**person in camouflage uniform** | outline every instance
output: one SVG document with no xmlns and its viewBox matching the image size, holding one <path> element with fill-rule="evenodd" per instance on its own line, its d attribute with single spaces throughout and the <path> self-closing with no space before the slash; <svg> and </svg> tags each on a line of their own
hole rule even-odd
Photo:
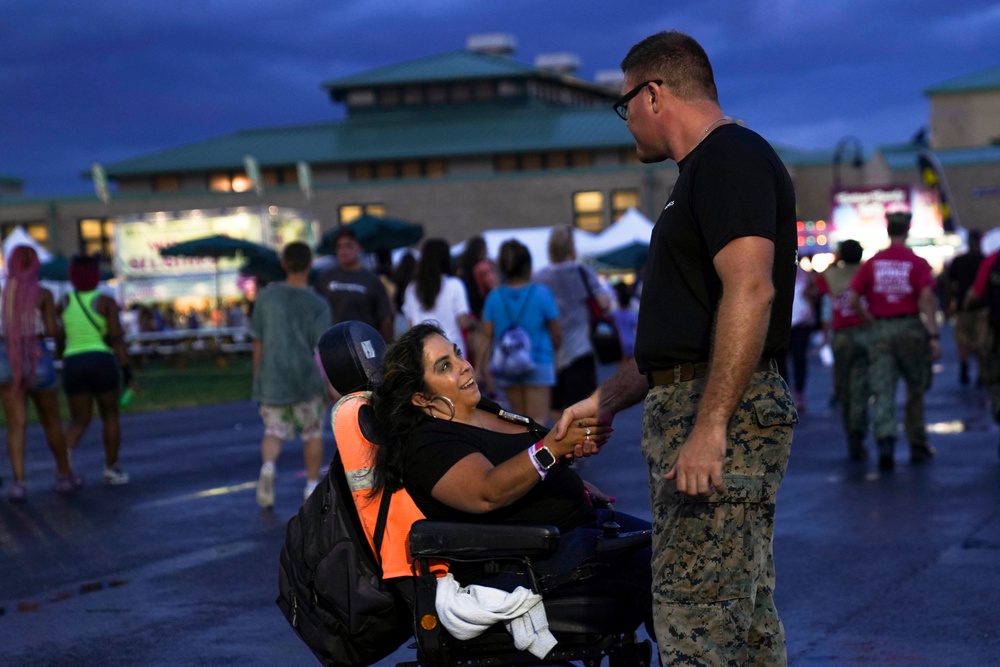
<svg viewBox="0 0 1000 667">
<path fill-rule="evenodd" d="M 680 174 L 652 232 L 646 281 L 642 292 L 634 357 L 588 398 L 566 409 L 556 427 L 559 436 L 580 419 L 595 416 L 608 423 L 617 412 L 645 398 L 642 449 L 648 465 L 653 524 L 653 591 L 655 632 L 662 665 L 786 665 L 785 633 L 773 602 L 775 579 L 772 549 L 776 494 L 785 471 L 797 415 L 791 395 L 774 362 L 788 347 L 796 265 L 795 201 L 791 178 L 766 140 L 721 113 L 709 58 L 695 40 L 678 32 L 663 32 L 636 43 L 622 63 L 625 93 L 615 107 L 635 139 L 638 158 L 645 163 L 674 159 Z M 584 442 L 581 454 L 595 453 L 598 445 Z"/>
<path fill-rule="evenodd" d="M 835 394 L 840 407 L 843 426 L 848 439 L 848 448 L 850 459 L 864 462 L 869 457 L 864 442 L 868 427 L 868 403 L 870 394 L 868 378 L 870 333 L 871 328 L 851 306 L 850 282 L 860 266 L 864 250 L 857 240 L 847 239 L 840 243 L 838 250 L 839 261 L 816 278 L 818 291 L 829 298 L 832 313 L 831 330 L 831 348 L 834 359 L 833 369 Z"/>
<path fill-rule="evenodd" d="M 894 449 L 897 431 L 895 398 L 898 381 L 901 375 L 907 388 L 904 425 L 912 463 L 922 463 L 933 457 L 935 450 L 929 445 L 924 418 L 924 393 L 931 387 L 931 362 L 941 356 L 936 316 L 937 309 L 936 284 L 929 264 L 906 246 L 911 216 L 908 212 L 887 213 L 887 231 L 891 245 L 870 258 L 857 272 L 851 282 L 853 309 L 872 325 L 870 352 L 869 382 L 874 398 L 874 431 L 879 453 L 879 470 L 886 472 L 894 469 Z"/>
<path fill-rule="evenodd" d="M 975 309 L 985 304 L 988 315 L 988 327 L 981 353 L 980 377 L 983 385 L 987 391 L 991 402 L 993 418 L 1000 425 L 1000 266 L 997 262 L 1000 250 L 985 258 L 980 265 L 973 283 L 964 299 L 966 309 Z M 1000 444 L 998 444 L 998 455 L 1000 455 Z"/>
</svg>

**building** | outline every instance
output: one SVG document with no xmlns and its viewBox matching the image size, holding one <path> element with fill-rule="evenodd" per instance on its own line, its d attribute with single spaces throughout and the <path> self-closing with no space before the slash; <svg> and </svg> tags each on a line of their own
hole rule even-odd
<svg viewBox="0 0 1000 667">
<path fill-rule="evenodd" d="M 104 165 L 112 197 L 24 198 L 10 192 L 19 186 L 15 179 L 0 180 L 0 235 L 20 225 L 57 254 L 99 251 L 114 258 L 116 221 L 150 219 L 163 212 L 238 210 L 242 207 L 301 211 L 325 230 L 369 212 L 421 222 L 427 234 L 458 242 L 484 229 L 569 224 L 598 232 L 632 206 L 654 219 L 677 174 L 674 163 L 643 165 L 636 160 L 630 132 L 610 108 L 620 94 L 621 77 L 592 82 L 575 77 L 576 58 L 566 54 L 542 55 L 532 66 L 515 60 L 513 39 L 503 35 L 471 36 L 465 49 L 362 72 L 323 84 L 333 103 L 345 107 L 346 119 L 326 123 L 247 130 Z M 987 228 L 996 224 L 1000 174 L 1000 78 L 999 68 L 930 88 L 932 146 L 948 173 L 957 208 L 966 227 Z M 928 146 L 918 143 L 883 147 L 849 162 L 841 144 L 831 151 L 805 151 L 775 146 L 795 181 L 801 220 L 821 222 L 829 215 L 833 180 L 846 187 L 919 181 L 915 156 Z"/>
</svg>

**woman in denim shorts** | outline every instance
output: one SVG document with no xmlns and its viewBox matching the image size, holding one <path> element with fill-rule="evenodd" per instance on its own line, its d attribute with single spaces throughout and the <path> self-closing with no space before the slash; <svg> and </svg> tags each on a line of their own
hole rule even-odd
<svg viewBox="0 0 1000 667">
<path fill-rule="evenodd" d="M 36 251 L 28 245 L 14 247 L 7 261 L 7 277 L 0 298 L 0 397 L 7 421 L 7 445 L 14 481 L 7 494 L 12 502 L 23 502 L 26 498 L 25 475 L 25 444 L 27 399 L 30 395 L 56 463 L 56 490 L 61 493 L 73 493 L 82 483 L 82 478 L 72 472 L 59 414 L 57 381 L 52 354 L 42 336 L 55 337 L 58 331 L 53 294 L 40 286 L 38 280 L 40 265 Z"/>
</svg>

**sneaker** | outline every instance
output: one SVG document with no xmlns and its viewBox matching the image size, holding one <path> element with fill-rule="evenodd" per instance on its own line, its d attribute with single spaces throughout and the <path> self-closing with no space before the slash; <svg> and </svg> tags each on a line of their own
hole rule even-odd
<svg viewBox="0 0 1000 667">
<path fill-rule="evenodd" d="M 273 463 L 264 463 L 261 467 L 257 484 L 256 495 L 257 502 L 260 507 L 266 509 L 273 507 L 274 503 L 274 484 L 276 473 L 275 467 Z"/>
<path fill-rule="evenodd" d="M 129 476 L 127 472 L 123 471 L 116 465 L 111 467 L 105 467 L 103 473 L 103 483 L 106 485 L 110 485 L 115 486 L 128 484 L 129 480 Z"/>
<path fill-rule="evenodd" d="M 75 473 L 64 477 L 57 477 L 56 482 L 56 492 L 62 494 L 71 494 L 84 485 L 84 481 L 83 476 Z"/>
<path fill-rule="evenodd" d="M 307 480 L 304 491 L 304 500 L 307 500 L 318 485 L 318 481 L 312 480 L 314 481 Z"/>
<path fill-rule="evenodd" d="M 25 502 L 26 498 L 26 489 L 24 483 L 15 482 L 7 493 L 7 497 L 10 502 L 17 503 Z"/>
</svg>

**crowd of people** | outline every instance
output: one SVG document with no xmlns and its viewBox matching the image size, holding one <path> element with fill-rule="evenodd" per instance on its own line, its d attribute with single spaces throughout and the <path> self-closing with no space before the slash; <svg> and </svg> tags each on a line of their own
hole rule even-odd
<svg viewBox="0 0 1000 667">
<path fill-rule="evenodd" d="M 120 486 L 129 482 L 129 476 L 118 464 L 120 442 L 119 405 L 122 387 L 136 388 L 124 343 L 119 308 L 115 300 L 97 290 L 101 270 L 96 256 L 76 256 L 69 265 L 69 279 L 72 289 L 57 304 L 51 292 L 39 284 L 40 259 L 31 246 L 17 246 L 11 251 L 6 264 L 6 279 L 0 293 L 0 396 L 7 424 L 7 447 L 13 478 L 5 494 L 11 502 L 24 502 L 27 498 L 25 462 L 27 400 L 31 398 L 55 463 L 55 491 L 70 495 L 83 485 L 85 479 L 72 468 L 71 455 L 91 421 L 95 401 L 103 428 L 104 458 L 103 483 Z M 64 428 L 60 418 L 55 359 L 62 359 L 62 384 L 71 416 Z"/>
<path fill-rule="evenodd" d="M 299 434 L 306 443 L 306 497 L 314 488 L 318 475 L 316 406 L 339 398 L 315 362 L 314 345 L 324 330 L 337 322 L 360 321 L 376 329 L 388 343 L 419 324 L 430 322 L 439 327 L 475 371 L 476 380 L 485 395 L 501 401 L 514 412 L 548 425 L 568 406 L 589 394 L 596 386 L 596 363 L 589 337 L 590 326 L 586 298 L 592 291 L 604 311 L 620 311 L 622 349 L 633 350 L 635 313 L 631 288 L 623 283 L 614 287 L 620 294 L 618 307 L 613 309 L 608 286 L 588 267 L 576 261 L 572 227 L 554 227 L 549 244 L 550 267 L 534 273 L 529 249 L 513 238 L 504 243 L 494 261 L 481 236 L 472 236 L 459 256 L 453 259 L 450 246 L 444 238 L 425 238 L 417 253 L 404 253 L 395 265 L 383 260 L 372 270 L 364 262 L 364 247 L 348 225 L 335 232 L 336 264 L 310 279 L 312 256 L 304 243 L 288 244 L 280 258 L 288 277 L 261 290 L 250 315 L 248 332 L 254 343 L 254 400 L 258 402 L 265 427 L 257 499 L 262 508 L 273 507 L 276 465 L 282 442 Z M 507 332 L 515 326 L 524 333 L 525 368 L 516 373 L 496 366 Z M 288 384 L 291 377 L 302 378 L 297 388 Z"/>
<path fill-rule="evenodd" d="M 829 329 L 837 397 L 851 459 L 868 459 L 867 436 L 871 430 L 881 472 L 895 468 L 897 382 L 906 382 L 905 435 L 913 464 L 933 458 L 922 404 L 940 351 L 938 285 L 928 264 L 905 245 L 911 216 L 902 210 L 887 215 L 888 245 L 863 263 L 860 243 L 843 241 L 836 265 L 816 276 L 797 265 L 795 193 L 788 172 L 768 141 L 722 112 L 708 55 L 692 37 L 673 31 L 653 35 L 632 46 L 622 63 L 623 95 L 613 107 L 635 140 L 637 156 L 644 163 L 674 160 L 680 171 L 653 230 L 642 288 L 634 293 L 624 283 L 609 289 L 576 255 L 571 226 L 551 229 L 548 266 L 535 272 L 528 247 L 510 238 L 491 259 L 481 236 L 471 238 L 455 263 L 445 239 L 430 238 L 394 265 L 383 255 L 376 271 L 366 266 L 362 244 L 348 225 L 335 235 L 336 264 L 311 279 L 312 255 L 308 245 L 291 242 L 280 255 L 287 277 L 260 290 L 248 323 L 253 345 L 253 393 L 264 427 L 256 500 L 263 509 L 273 507 L 278 460 L 283 443 L 299 434 L 304 443 L 305 497 L 317 486 L 322 462 L 323 407 L 338 398 L 316 358 L 316 343 L 331 323 L 366 322 L 390 342 L 371 406 L 390 436 L 373 463 L 377 489 L 406 488 L 424 515 L 442 519 L 550 522 L 569 532 L 597 524 L 606 496 L 559 462 L 564 458 L 595 455 L 611 441 L 615 414 L 643 401 L 642 453 L 647 464 L 654 541 L 642 564 L 604 583 L 650 614 L 662 664 L 786 665 L 785 632 L 774 604 L 775 571 L 772 553 L 776 501 L 805 397 L 809 347 L 816 330 Z M 89 422 L 95 399 L 104 425 L 105 483 L 124 484 L 129 478 L 118 466 L 118 391 L 131 379 L 115 302 L 96 292 L 96 268 L 82 261 L 70 268 L 74 292 L 59 306 L 38 284 L 38 257 L 14 252 L 2 296 L 0 378 L 14 481 L 9 498 L 24 500 L 24 415 L 27 398 L 35 402 L 55 459 L 57 491 L 72 492 L 81 482 L 68 457 Z M 969 258 L 957 258 L 946 276 L 946 311 L 960 318 L 961 381 L 968 384 L 970 363 L 979 355 L 978 379 L 991 390 L 1000 419 L 1000 263 L 983 255 L 971 236 Z M 598 386 L 590 302 L 614 317 L 623 352 L 613 375 Z M 72 417 L 65 431 L 52 408 L 56 383 L 44 337 L 54 336 Z"/>
</svg>

